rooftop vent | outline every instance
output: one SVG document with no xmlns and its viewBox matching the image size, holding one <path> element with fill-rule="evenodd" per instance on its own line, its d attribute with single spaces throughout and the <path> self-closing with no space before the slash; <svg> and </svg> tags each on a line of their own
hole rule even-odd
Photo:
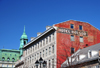
<svg viewBox="0 0 100 68">
<path fill-rule="evenodd" d="M 46 26 L 46 30 L 50 28 L 52 26 Z"/>
<path fill-rule="evenodd" d="M 39 32 L 38 31 L 37 36 L 38 36 L 43 33 Z"/>
<path fill-rule="evenodd" d="M 36 37 L 31 37 L 31 41 L 32 40 Z"/>
</svg>

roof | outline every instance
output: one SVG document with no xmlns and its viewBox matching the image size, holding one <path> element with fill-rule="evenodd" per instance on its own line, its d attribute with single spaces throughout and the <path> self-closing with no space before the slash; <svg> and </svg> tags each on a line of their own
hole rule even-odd
<svg viewBox="0 0 100 68">
<path fill-rule="evenodd" d="M 99 58 L 99 54 L 98 53 L 93 56 L 90 58 L 88 58 L 88 53 L 89 49 L 91 51 L 97 51 L 97 53 L 100 49 L 100 43 L 93 45 L 89 47 L 82 49 L 78 52 L 76 52 L 70 57 L 77 56 L 74 58 L 77 58 L 78 54 L 80 56 L 81 55 L 85 55 L 85 57 L 78 61 L 76 59 L 70 64 L 74 65 L 79 64 L 86 62 L 92 61 L 98 59 Z M 61 66 L 63 66 L 61 67 L 65 66 L 68 60 L 66 60 Z"/>
<path fill-rule="evenodd" d="M 45 31 L 35 38 L 23 46 L 23 48 L 25 48 L 29 45 L 37 40 L 41 37 L 48 33 L 49 32 L 55 29 L 54 27 L 51 27 Z"/>
<path fill-rule="evenodd" d="M 15 49 L 0 49 L 2 51 L 14 51 L 19 52 L 19 50 Z"/>
</svg>

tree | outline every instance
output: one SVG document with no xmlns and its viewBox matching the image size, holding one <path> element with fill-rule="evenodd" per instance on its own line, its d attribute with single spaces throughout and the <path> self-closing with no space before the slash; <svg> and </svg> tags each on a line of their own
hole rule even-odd
<svg viewBox="0 0 100 68">
<path fill-rule="evenodd" d="M 69 58 L 67 57 L 69 57 L 76 51 L 81 48 L 84 47 L 82 44 L 80 46 L 79 36 L 75 36 L 76 41 L 75 39 L 75 41 L 71 41 L 70 36 L 66 36 L 67 34 L 63 35 L 59 35 L 61 36 L 56 40 L 58 40 L 57 53 L 57 60 L 56 65 L 57 63 L 57 68 L 60 68 L 62 63 L 67 59 Z M 71 64 L 72 65 L 68 60 L 68 66 L 71 68 Z M 72 56 L 71 58 L 71 63 L 72 61 Z M 74 52 L 72 52 L 73 50 Z M 71 49 L 72 49 L 72 50 L 71 51 Z"/>
</svg>

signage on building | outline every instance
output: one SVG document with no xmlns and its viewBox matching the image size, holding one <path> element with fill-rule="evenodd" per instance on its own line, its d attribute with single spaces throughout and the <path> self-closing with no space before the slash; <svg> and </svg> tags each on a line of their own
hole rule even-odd
<svg viewBox="0 0 100 68">
<path fill-rule="evenodd" d="M 65 28 L 58 28 L 58 32 L 61 33 L 71 34 L 76 35 L 83 36 L 87 36 L 87 32 L 85 31 L 73 30 Z"/>
</svg>

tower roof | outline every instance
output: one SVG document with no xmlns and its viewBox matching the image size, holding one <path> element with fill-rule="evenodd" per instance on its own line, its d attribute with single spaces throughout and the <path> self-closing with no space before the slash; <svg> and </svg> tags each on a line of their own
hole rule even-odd
<svg viewBox="0 0 100 68">
<path fill-rule="evenodd" d="M 21 37 L 21 39 L 27 39 L 27 36 L 25 32 L 25 25 L 24 27 L 24 31 Z"/>
</svg>

